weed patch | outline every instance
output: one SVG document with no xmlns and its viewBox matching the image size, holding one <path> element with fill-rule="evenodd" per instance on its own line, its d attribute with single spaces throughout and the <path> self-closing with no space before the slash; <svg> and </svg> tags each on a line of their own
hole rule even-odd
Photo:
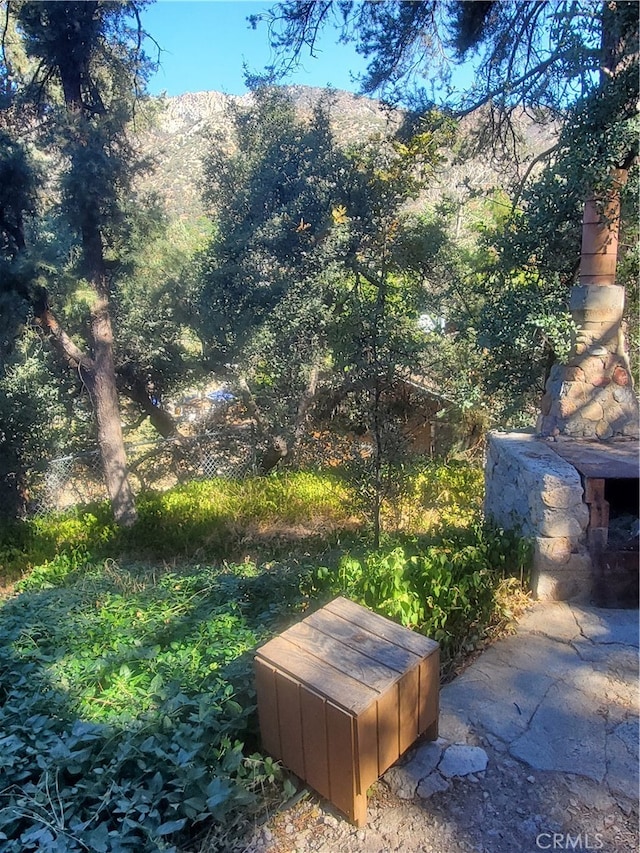
<svg viewBox="0 0 640 853">
<path fill-rule="evenodd" d="M 523 590 L 528 574 L 531 555 L 529 546 L 513 534 L 486 526 L 477 525 L 429 545 L 415 539 L 401 546 L 389 546 L 380 552 L 344 555 L 334 567 L 320 566 L 313 575 L 314 593 L 326 597 L 341 594 L 440 642 L 443 670 L 449 673 L 463 655 L 479 647 L 513 620 L 516 593 Z"/>
</svg>

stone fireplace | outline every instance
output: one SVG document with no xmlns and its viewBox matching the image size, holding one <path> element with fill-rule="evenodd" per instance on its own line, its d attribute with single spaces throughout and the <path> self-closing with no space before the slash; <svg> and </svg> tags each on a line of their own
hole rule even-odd
<svg viewBox="0 0 640 853">
<path fill-rule="evenodd" d="M 592 601 L 603 606 L 638 606 L 638 442 L 633 440 L 610 443 L 568 439 L 546 440 L 531 433 L 491 433 L 487 440 L 485 515 L 500 526 L 518 531 L 533 542 L 534 550 L 532 585 L 535 596 L 542 600 L 571 600 Z"/>
<path fill-rule="evenodd" d="M 537 427 L 539 434 L 546 436 L 564 435 L 579 438 L 596 438 L 605 440 L 618 436 L 630 436 L 638 438 L 639 420 L 638 402 L 633 389 L 625 338 L 623 318 L 625 290 L 615 283 L 618 237 L 619 206 L 601 209 L 594 199 L 585 203 L 579 282 L 571 291 L 569 307 L 577 330 L 571 358 L 564 364 L 557 363 L 552 367 L 547 383 Z"/>
<path fill-rule="evenodd" d="M 615 188 L 603 199 L 592 198 L 585 203 L 578 284 L 572 288 L 569 305 L 577 332 L 569 360 L 553 365 L 548 378 L 535 433 L 493 433 L 489 436 L 485 474 L 485 516 L 506 528 L 515 529 L 534 542 L 533 592 L 540 599 L 582 599 L 606 606 L 638 606 L 639 407 L 632 381 L 624 333 L 624 288 L 615 284 L 620 210 L 619 190 Z"/>
</svg>

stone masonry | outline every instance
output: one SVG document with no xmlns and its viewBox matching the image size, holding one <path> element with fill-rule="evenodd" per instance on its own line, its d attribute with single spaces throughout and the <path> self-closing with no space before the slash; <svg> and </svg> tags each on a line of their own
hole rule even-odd
<svg viewBox="0 0 640 853">
<path fill-rule="evenodd" d="M 503 528 L 516 530 L 534 543 L 534 559 L 532 585 L 535 596 L 542 600 L 589 600 L 593 586 L 592 565 L 587 543 L 588 507 L 583 501 L 583 489 L 578 471 L 532 433 L 505 433 L 491 432 L 488 437 L 485 471 L 485 516 Z"/>
<path fill-rule="evenodd" d="M 570 359 L 565 364 L 555 363 L 549 375 L 537 425 L 538 434 L 545 436 L 566 435 L 574 438 L 607 439 L 619 437 L 638 437 L 640 429 L 640 413 L 633 387 L 625 338 L 624 310 L 625 290 L 615 282 L 618 250 L 618 232 L 620 209 L 619 196 L 613 195 L 604 205 L 595 199 L 585 202 L 579 282 L 571 291 L 569 307 L 577 330 Z"/>
<path fill-rule="evenodd" d="M 579 324 L 579 331 L 572 358 L 565 364 L 557 363 L 552 367 L 541 403 L 538 431 L 541 435 L 549 436 L 561 434 L 577 438 L 606 439 L 619 436 L 638 437 L 638 402 L 634 391 L 624 344 L 622 319 L 624 288 L 617 286 L 584 285 L 574 287 L 571 297 L 571 307 L 574 318 Z"/>
</svg>

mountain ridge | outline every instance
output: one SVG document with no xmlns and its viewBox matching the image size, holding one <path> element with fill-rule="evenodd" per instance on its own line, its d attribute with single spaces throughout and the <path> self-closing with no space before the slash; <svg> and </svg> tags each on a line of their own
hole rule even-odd
<svg viewBox="0 0 640 853">
<path fill-rule="evenodd" d="M 194 220 L 205 213 L 200 193 L 204 178 L 203 161 L 214 137 L 233 150 L 230 107 L 251 105 L 252 94 L 231 95 L 211 90 L 168 97 L 153 98 L 156 114 L 154 124 L 138 136 L 144 153 L 156 163 L 155 168 L 142 182 L 142 190 L 157 192 L 164 199 L 169 216 Z M 361 141 L 376 133 L 382 133 L 399 124 L 404 114 L 402 110 L 391 108 L 372 98 L 339 90 L 302 86 L 282 86 L 282 90 L 290 97 L 300 117 L 310 116 L 314 107 L 323 100 L 328 104 L 331 126 L 338 144 L 345 145 Z M 472 181 L 483 188 L 498 185 L 504 180 L 504 163 L 500 168 L 485 156 L 472 158 L 464 164 L 457 164 L 449 151 L 447 165 L 426 196 L 432 200 L 448 190 L 455 190 Z M 554 134 L 548 127 L 530 122 L 523 122 L 524 145 L 533 157 L 548 146 Z M 469 131 L 478 120 L 472 116 L 462 122 Z"/>
</svg>

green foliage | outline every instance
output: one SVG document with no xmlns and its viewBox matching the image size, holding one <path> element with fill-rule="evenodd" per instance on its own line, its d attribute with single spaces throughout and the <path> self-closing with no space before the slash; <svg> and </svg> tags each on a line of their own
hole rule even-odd
<svg viewBox="0 0 640 853">
<path fill-rule="evenodd" d="M 275 69 L 286 74 L 292 57 L 298 57 L 307 47 L 312 53 L 320 31 L 331 20 L 343 40 L 352 42 L 369 63 L 360 80 L 363 93 L 380 93 L 388 99 L 407 101 L 412 93 L 425 100 L 426 93 L 419 88 L 426 81 L 467 108 L 492 95 L 496 105 L 561 108 L 587 88 L 599 66 L 602 18 L 608 11 L 588 0 L 562 0 L 532 8 L 522 3 L 480 3 L 454 2 L 434 5 L 426 0 L 406 4 L 385 0 L 373 4 L 346 2 L 330 8 L 288 0 L 278 4 L 277 13 L 269 17 L 270 41 L 277 50 Z M 461 93 L 451 85 L 451 63 L 470 59 L 474 73 L 471 84 Z M 634 21 L 633 3 L 619 3 L 611 7 L 614 18 Z M 632 38 L 625 46 L 630 53 L 635 43 Z"/>
<path fill-rule="evenodd" d="M 226 556 L 237 550 L 242 539 L 252 530 L 256 536 L 272 527 L 302 526 L 313 524 L 339 527 L 346 524 L 349 514 L 345 487 L 336 475 L 305 472 L 279 472 L 266 478 L 249 478 L 243 481 L 223 480 L 193 482 L 158 496 L 150 496 L 139 501 L 139 522 L 130 533 L 131 542 L 155 552 L 161 547 L 167 553 L 175 554 L 194 553 L 201 547 L 218 556 Z M 158 537 L 162 529 L 162 546 Z"/>
<path fill-rule="evenodd" d="M 421 113 L 437 94 L 459 115 L 475 114 L 479 123 L 473 130 L 477 150 L 501 154 L 507 166 L 524 166 L 518 144 L 523 111 L 542 126 L 554 120 L 561 131 L 556 145 L 528 163 L 522 185 L 501 200 L 506 211 L 512 203 L 514 210 L 505 222 L 483 201 L 488 226 L 478 225 L 480 246 L 440 246 L 438 261 L 447 274 L 431 277 L 429 293 L 438 309 L 431 316 L 445 317 L 454 330 L 428 341 L 425 361 L 451 397 L 503 425 L 532 420 L 550 362 L 566 357 L 573 329 L 567 311 L 568 288 L 575 280 L 579 258 L 583 200 L 595 192 L 604 196 L 630 177 L 622 189 L 624 217 L 620 256 L 637 243 L 638 57 L 638 17 L 636 4 L 564 0 L 551 3 L 405 3 L 384 0 L 374 3 L 306 4 L 283 2 L 269 19 L 271 41 L 277 52 L 273 70 L 286 72 L 290 59 L 313 47 L 323 27 L 333 20 L 342 39 L 353 42 L 369 64 L 361 79 L 363 92 L 384 94 L 394 103 L 413 103 Z M 636 279 L 630 274 L 634 267 L 621 256 L 617 281 L 630 291 L 628 314 L 632 337 L 637 337 Z M 469 61 L 474 69 L 471 84 L 458 91 L 451 84 L 451 61 Z M 465 203 L 464 213 L 469 218 L 478 199 Z M 465 156 L 461 145 L 452 144 L 455 154 Z M 463 217 L 459 200 L 456 230 Z M 445 198 L 439 214 L 454 201 Z"/>
<path fill-rule="evenodd" d="M 213 146 L 206 166 L 206 198 L 218 213 L 214 238 L 204 258 L 202 304 L 208 307 L 200 313 L 201 334 L 212 354 L 223 361 L 237 356 L 260 330 L 267 347 L 274 329 L 294 311 L 299 333 L 296 340 L 303 347 L 305 336 L 313 338 L 314 324 L 321 324 L 321 294 L 314 279 L 320 271 L 318 247 L 331 220 L 331 208 L 344 199 L 339 177 L 345 170 L 345 158 L 336 147 L 331 134 L 325 106 L 320 105 L 308 123 L 297 118 L 292 104 L 283 92 L 265 86 L 254 93 L 255 106 L 250 110 L 237 111 L 232 117 L 239 152 L 229 156 L 220 145 Z M 303 291 L 308 302 L 306 323 L 301 316 Z M 260 349 L 263 358 L 268 354 L 265 348 Z M 282 311 L 278 309 L 283 300 L 286 304 Z"/>
<path fill-rule="evenodd" d="M 0 217 L 0 259 L 12 259 L 23 247 L 25 217 L 34 216 L 36 208 L 36 182 L 39 177 L 25 147 L 10 135 L 4 128 L 0 132 L 0 209 L 2 213 Z M 3 281 L 3 290 L 8 286 Z"/>
<path fill-rule="evenodd" d="M 68 573 L 82 567 L 90 557 L 108 559 L 126 552 L 166 561 L 197 555 L 218 559 L 233 559 L 255 546 L 277 549 L 279 539 L 330 540 L 336 535 L 346 535 L 362 526 L 362 517 L 358 515 L 357 483 L 336 471 L 281 471 L 266 477 L 250 477 L 243 480 L 218 479 L 194 481 L 157 494 L 144 494 L 139 499 L 139 522 L 129 531 L 119 529 L 114 523 L 107 502 L 0 525 L 0 577 L 10 581 L 27 572 L 52 584 L 55 576 L 63 584 Z M 389 493 L 382 509 L 387 528 L 416 533 L 430 531 L 440 523 L 464 528 L 480 519 L 482 499 L 482 469 L 456 462 L 447 464 L 433 463 L 406 469 L 402 489 Z"/>
<path fill-rule="evenodd" d="M 418 540 L 409 547 L 396 547 L 361 556 L 349 554 L 342 558 L 336 568 L 319 567 L 315 576 L 317 587 L 324 594 L 343 594 L 383 614 L 440 642 L 444 670 L 448 671 L 461 654 L 475 648 L 486 640 L 496 628 L 503 627 L 513 615 L 506 604 L 506 591 L 520 585 L 528 572 L 531 558 L 530 547 L 516 536 L 504 531 L 476 525 L 438 543 L 422 547 Z"/>
<path fill-rule="evenodd" d="M 247 652 L 268 635 L 268 618 L 250 620 L 251 607 L 243 608 L 245 594 L 257 572 L 253 564 L 227 568 L 195 567 L 186 573 L 157 572 L 134 565 L 98 564 L 63 556 L 21 583 L 19 595 L 0 609 L 0 730 L 0 779 L 0 838 L 6 851 L 52 850 L 145 851 L 168 849 L 187 825 L 192 833 L 206 821 L 236 827 L 236 834 L 246 829 L 243 817 L 262 805 L 267 792 L 283 780 L 279 766 L 244 748 L 241 739 L 252 738 L 254 703 Z M 281 613 L 287 604 L 281 599 L 273 608 Z"/>
<path fill-rule="evenodd" d="M 277 523 L 307 524 L 312 516 L 347 523 L 352 495 L 338 477 L 314 472 L 279 474 L 238 483 L 203 482 L 145 499 L 138 528 L 128 542 L 158 556 L 152 565 L 117 556 L 125 534 L 108 521 L 107 505 L 0 528 L 0 555 L 32 567 L 0 609 L 0 846 L 9 853 L 43 850 L 151 853 L 183 849 L 206 833 L 210 849 L 226 853 L 241 848 L 243 834 L 263 812 L 294 792 L 277 762 L 258 754 L 251 650 L 330 596 L 343 592 L 375 610 L 440 640 L 446 672 L 466 652 L 481 645 L 512 618 L 516 577 L 526 571 L 526 546 L 504 532 L 485 530 L 477 521 L 481 484 L 480 471 L 460 465 L 430 466 L 414 474 L 405 499 L 446 519 L 440 529 L 431 524 L 431 538 L 390 538 L 378 553 L 363 544 L 346 552 L 328 538 L 322 560 L 312 559 L 308 550 L 279 562 L 169 564 L 174 551 L 201 547 L 221 519 L 243 540 Z M 231 546 L 220 541 L 219 554 Z"/>
<path fill-rule="evenodd" d="M 435 112 L 425 115 L 416 127 L 394 139 L 376 136 L 341 150 L 331 131 L 331 94 L 307 118 L 299 117 L 286 93 L 265 85 L 254 92 L 252 108 L 232 116 L 238 151 L 230 156 L 221 148 L 212 149 L 207 166 L 207 197 L 218 214 L 214 237 L 203 259 L 203 283 L 197 320 L 211 366 L 239 372 L 259 430 L 281 437 L 291 458 L 305 426 L 305 416 L 324 384 L 339 386 L 347 374 L 351 386 L 364 391 L 359 402 L 361 426 L 371 429 L 369 393 L 379 381 L 388 382 L 395 372 L 415 365 L 420 342 L 415 322 L 420 305 L 421 271 L 428 263 L 430 243 L 416 236 L 403 208 L 408 201 L 417 197 L 439 161 L 441 145 L 452 139 L 452 121 Z"/>
<path fill-rule="evenodd" d="M 130 234 L 130 242 L 118 260 L 119 286 L 114 299 L 114 328 L 118 340 L 117 369 L 124 389 L 129 390 L 136 380 L 141 380 L 144 389 L 158 400 L 200 377 L 204 371 L 201 344 L 195 333 L 192 314 L 194 295 L 197 291 L 195 257 L 210 238 L 210 224 L 204 219 L 192 224 L 181 221 L 167 221 L 157 210 L 153 216 L 132 209 L 128 213 Z"/>
<path fill-rule="evenodd" d="M 29 570 L 48 576 L 58 574 L 63 582 L 67 571 L 81 565 L 86 554 L 107 558 L 125 552 L 141 554 L 161 560 L 204 554 L 217 559 L 229 559 L 244 553 L 247 544 L 262 540 L 267 545 L 284 531 L 310 539 L 321 533 L 328 534 L 352 527 L 352 497 L 348 487 L 336 472 L 282 471 L 267 477 L 255 477 L 238 480 L 217 479 L 191 482 L 160 493 L 139 496 L 139 522 L 130 530 L 121 530 L 114 523 L 107 503 L 96 504 L 27 520 L 0 525 L 0 579 L 14 579 Z"/>
<path fill-rule="evenodd" d="M 72 386 L 60 380 L 50 353 L 33 330 L 23 328 L 20 339 L 12 341 L 12 350 L 0 360 L 0 473 L 3 487 L 0 491 L 0 515 L 16 518 L 16 507 L 27 500 L 27 484 L 33 472 L 42 470 L 44 460 L 64 446 L 69 439 L 69 417 L 73 409 Z M 17 500 L 20 491 L 22 501 Z"/>
<path fill-rule="evenodd" d="M 433 462 L 420 467 L 411 478 L 411 488 L 405 500 L 417 517 L 411 523 L 412 530 L 428 529 L 433 525 L 464 529 L 478 523 L 481 519 L 484 484 L 484 473 L 481 467 L 462 462 L 450 461 L 446 463 Z"/>
</svg>

